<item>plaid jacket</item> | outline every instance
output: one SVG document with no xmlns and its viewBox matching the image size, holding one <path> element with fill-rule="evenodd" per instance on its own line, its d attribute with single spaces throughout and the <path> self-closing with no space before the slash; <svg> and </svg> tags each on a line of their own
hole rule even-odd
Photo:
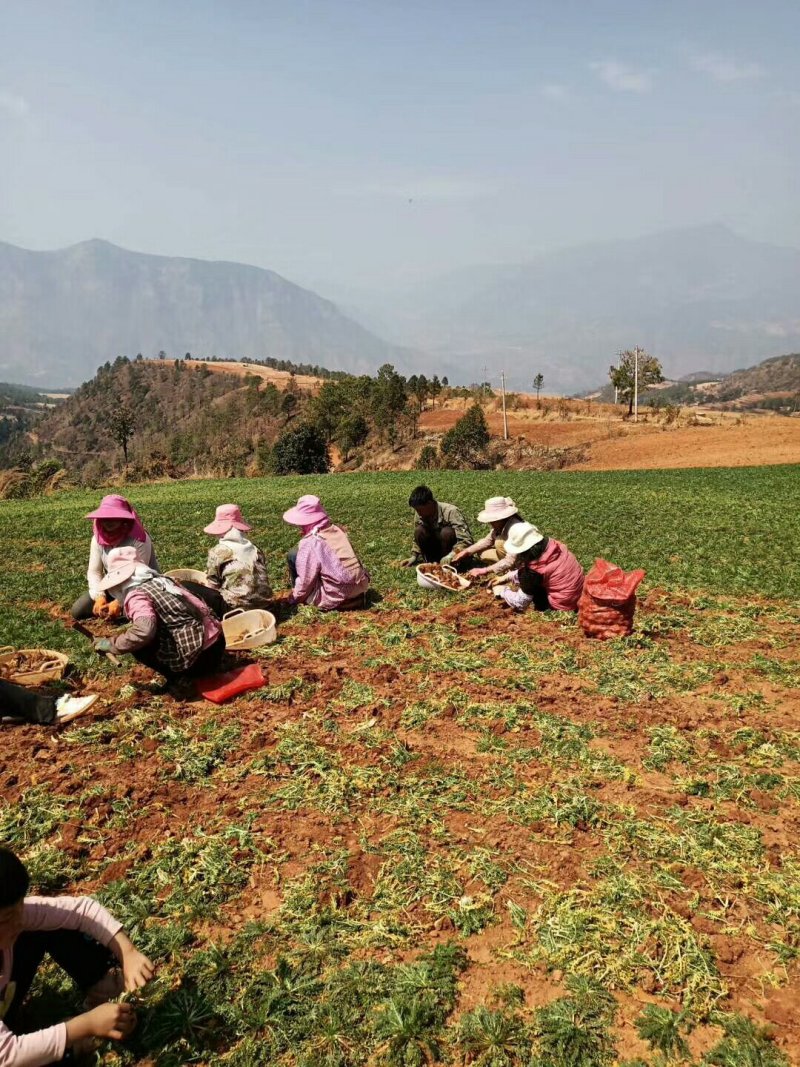
<svg viewBox="0 0 800 1067">
<path fill-rule="evenodd" d="M 180 673 L 189 669 L 202 651 L 204 636 L 204 628 L 201 613 L 183 597 L 167 591 L 158 585 L 156 581 L 149 581 L 141 588 L 151 601 L 159 620 L 157 658 L 172 673 Z"/>
</svg>

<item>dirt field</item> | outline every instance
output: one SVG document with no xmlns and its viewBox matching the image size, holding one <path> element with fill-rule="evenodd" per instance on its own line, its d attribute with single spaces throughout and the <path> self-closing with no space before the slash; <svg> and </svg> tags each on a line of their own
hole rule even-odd
<svg viewBox="0 0 800 1067">
<path fill-rule="evenodd" d="M 529 443 L 551 447 L 588 445 L 589 453 L 585 460 L 574 465 L 573 469 L 621 470 L 751 466 L 800 463 L 800 419 L 767 415 L 740 416 L 727 413 L 701 411 L 682 415 L 677 424 L 666 425 L 648 413 L 638 424 L 622 420 L 612 407 L 605 405 L 597 415 L 573 414 L 565 420 L 552 413 L 543 419 L 533 410 L 510 412 L 508 419 L 510 437 L 523 436 Z M 463 412 L 463 404 L 450 403 L 445 409 L 425 412 L 420 421 L 420 431 L 443 432 L 451 427 Z M 488 410 L 487 419 L 493 436 L 501 436 L 503 431 L 502 413 Z M 571 402 L 573 408 L 585 410 L 586 404 Z M 693 415 L 699 424 L 689 426 Z"/>
</svg>

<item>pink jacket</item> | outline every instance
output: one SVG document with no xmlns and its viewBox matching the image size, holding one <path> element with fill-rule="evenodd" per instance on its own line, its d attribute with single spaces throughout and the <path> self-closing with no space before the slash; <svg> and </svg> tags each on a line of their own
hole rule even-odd
<svg viewBox="0 0 800 1067">
<path fill-rule="evenodd" d="M 296 561 L 297 577 L 292 594 L 292 602 L 309 604 L 324 610 L 333 610 L 349 599 L 365 592 L 369 586 L 369 575 L 356 556 L 347 536 L 340 527 L 332 524 L 321 528 L 316 528 L 301 538 Z"/>
<path fill-rule="evenodd" d="M 24 900 L 23 919 L 23 931 L 38 931 L 63 929 L 80 931 L 107 947 L 123 926 L 113 918 L 107 910 L 94 899 L 87 897 L 66 897 L 50 898 L 28 897 Z M 63 1059 L 66 1048 L 66 1024 L 62 1023 L 28 1034 L 17 1036 L 1 1022 L 13 999 L 13 987 L 9 985 L 13 964 L 13 946 L 9 949 L 0 949 L 0 1067 L 43 1067 Z"/>
<path fill-rule="evenodd" d="M 585 574 L 582 567 L 574 555 L 563 543 L 551 538 L 545 550 L 539 558 L 527 564 L 528 569 L 541 575 L 546 593 L 551 606 L 555 610 L 576 611 L 583 587 Z"/>
</svg>

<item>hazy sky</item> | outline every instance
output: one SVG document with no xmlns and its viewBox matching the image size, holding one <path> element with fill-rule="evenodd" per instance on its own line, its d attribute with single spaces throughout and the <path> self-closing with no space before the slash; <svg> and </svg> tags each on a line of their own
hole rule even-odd
<svg viewBox="0 0 800 1067">
<path fill-rule="evenodd" d="M 469 263 L 523 259 L 540 249 L 722 220 L 745 236 L 800 246 L 800 70 L 797 63 L 800 17 L 799 0 L 551 0 L 328 0 L 229 0 L 217 3 L 200 0 L 0 0 L 0 239 L 31 248 L 55 248 L 96 236 L 142 251 L 244 261 L 272 268 L 301 283 L 326 278 L 354 286 L 386 283 Z"/>
</svg>

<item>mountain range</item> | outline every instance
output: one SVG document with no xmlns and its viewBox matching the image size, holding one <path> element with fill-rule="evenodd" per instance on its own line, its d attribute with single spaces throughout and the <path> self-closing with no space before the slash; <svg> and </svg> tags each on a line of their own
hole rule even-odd
<svg viewBox="0 0 800 1067">
<path fill-rule="evenodd" d="M 91 240 L 57 251 L 30 251 L 0 242 L 0 378 L 34 384 L 58 383 L 73 385 L 91 377 L 99 366 L 121 354 L 153 356 L 163 350 L 172 358 L 188 352 L 197 357 L 222 356 L 260 358 L 269 356 L 356 372 L 372 372 L 385 362 L 412 366 L 418 355 L 382 340 L 340 312 L 334 304 L 268 270 L 235 263 L 168 257 L 131 252 L 101 240 Z"/>
<path fill-rule="evenodd" d="M 454 383 L 497 378 L 503 368 L 513 389 L 529 388 L 534 374 L 543 373 L 546 391 L 576 392 L 604 378 L 619 350 L 639 344 L 658 357 L 672 379 L 698 370 L 715 375 L 800 347 L 800 250 L 750 241 L 718 224 L 661 233 L 633 240 L 586 245 L 540 254 L 523 263 L 469 267 L 388 292 L 352 291 L 334 284 L 317 283 L 335 303 L 268 270 L 234 263 L 145 255 L 95 239 L 55 252 L 33 252 L 0 243 L 0 378 L 28 382 L 74 384 L 90 376 L 97 366 L 121 354 L 219 356 L 290 359 L 358 373 L 373 372 L 387 361 L 403 372 L 448 375 Z"/>
<path fill-rule="evenodd" d="M 389 294 L 327 289 L 331 296 L 372 329 L 395 341 L 431 352 L 438 360 L 461 367 L 463 377 L 481 380 L 484 366 L 495 384 L 501 367 L 511 376 L 513 388 L 529 388 L 533 375 L 543 372 L 547 389 L 573 393 L 603 379 L 619 351 L 639 344 L 660 359 L 670 378 L 693 372 L 700 367 L 715 376 L 798 347 L 800 340 L 800 250 L 746 240 L 720 224 L 664 232 L 632 240 L 584 245 L 540 254 L 525 263 L 468 267 Z"/>
</svg>

